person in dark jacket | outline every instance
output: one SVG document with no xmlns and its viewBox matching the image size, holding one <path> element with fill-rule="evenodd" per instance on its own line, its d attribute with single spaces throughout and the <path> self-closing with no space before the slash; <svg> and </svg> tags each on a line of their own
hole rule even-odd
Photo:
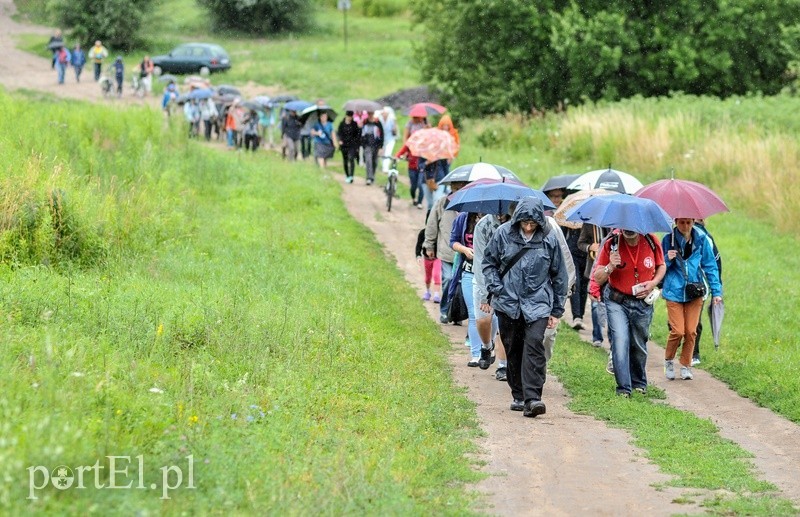
<svg viewBox="0 0 800 517">
<path fill-rule="evenodd" d="M 355 163 L 358 155 L 361 137 L 361 130 L 355 121 L 353 111 L 346 111 L 344 119 L 340 123 L 337 129 L 337 135 L 343 159 L 344 172 L 346 177 L 345 181 L 351 184 L 354 180 Z"/>
<path fill-rule="evenodd" d="M 302 125 L 297 115 L 296 111 L 287 110 L 282 118 L 281 125 L 282 138 L 286 157 L 289 161 L 295 161 L 298 155 L 300 139 L 300 133 Z"/>
<path fill-rule="evenodd" d="M 490 305 L 497 314 L 500 334 L 507 356 L 507 381 L 511 389 L 513 398 L 511 410 L 524 410 L 524 416 L 534 417 L 546 413 L 546 407 L 541 398 L 546 376 L 546 361 L 544 335 L 546 328 L 555 329 L 563 313 L 569 286 L 569 278 L 564 257 L 557 237 L 546 221 L 542 201 L 536 198 L 528 197 L 521 200 L 511 220 L 498 227 L 485 250 L 482 267 Z"/>
<path fill-rule="evenodd" d="M 123 85 L 124 79 L 124 64 L 121 56 L 117 56 L 114 62 L 113 66 L 115 74 L 115 79 L 117 87 L 117 96 L 120 97 L 122 96 Z"/>
<path fill-rule="evenodd" d="M 364 150 L 364 158 L 366 169 L 366 181 L 367 185 L 371 185 L 375 179 L 375 173 L 377 166 L 377 160 L 379 151 L 383 146 L 383 133 L 382 126 L 375 117 L 373 113 L 370 112 L 361 129 L 361 144 Z"/>
</svg>

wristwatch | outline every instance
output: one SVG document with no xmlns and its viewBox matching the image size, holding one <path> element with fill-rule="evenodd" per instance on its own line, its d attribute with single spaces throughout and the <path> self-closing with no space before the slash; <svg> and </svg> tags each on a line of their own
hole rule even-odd
<svg viewBox="0 0 800 517">
<path fill-rule="evenodd" d="M 607 264 L 605 267 L 604 265 L 604 272 L 608 275 L 610 275 L 612 271 Z"/>
</svg>

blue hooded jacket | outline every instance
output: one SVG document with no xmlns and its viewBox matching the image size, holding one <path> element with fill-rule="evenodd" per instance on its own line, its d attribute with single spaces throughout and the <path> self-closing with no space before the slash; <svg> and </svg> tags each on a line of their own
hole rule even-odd
<svg viewBox="0 0 800 517">
<path fill-rule="evenodd" d="M 722 296 L 722 287 L 716 260 L 712 246 L 705 232 L 692 227 L 692 246 L 691 253 L 687 259 L 682 259 L 680 252 L 685 246 L 686 240 L 676 227 L 671 234 L 666 234 L 662 240 L 662 247 L 665 257 L 666 272 L 663 282 L 662 296 L 669 301 L 684 303 L 688 301 L 685 294 L 685 287 L 687 282 L 700 283 L 707 281 L 712 297 Z M 670 260 L 667 255 L 667 250 L 676 249 L 679 253 L 674 260 Z"/>
</svg>

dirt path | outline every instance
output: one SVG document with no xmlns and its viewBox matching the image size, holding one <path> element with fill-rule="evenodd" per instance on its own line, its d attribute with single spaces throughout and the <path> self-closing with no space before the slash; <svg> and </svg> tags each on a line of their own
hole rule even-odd
<svg viewBox="0 0 800 517">
<path fill-rule="evenodd" d="M 672 503 L 680 495 L 696 501 L 698 491 L 669 488 L 657 491 L 652 487 L 670 479 L 642 457 L 641 451 L 630 445 L 630 435 L 589 417 L 574 414 L 565 407 L 569 400 L 555 376 L 549 376 L 545 388 L 547 416 L 531 420 L 508 410 L 509 396 L 507 385 L 493 379 L 494 368 L 486 371 L 466 367 L 467 353 L 463 344 L 465 327 L 441 326 L 452 342 L 451 364 L 455 382 L 467 388 L 468 395 L 475 403 L 485 437 L 478 442 L 482 449 L 479 459 L 486 463 L 484 470 L 491 475 L 475 488 L 485 494 L 490 513 L 501 515 L 573 515 L 580 514 L 619 515 L 645 514 L 654 516 L 703 512 L 697 505 Z M 694 382 L 666 382 L 660 369 L 664 350 L 651 342 L 648 379 L 666 391 L 669 404 L 715 422 L 723 436 L 735 442 L 754 455 L 753 461 L 762 478 L 776 484 L 784 496 L 800 504 L 800 427 L 744 399 L 702 370 L 695 370 Z M 89 69 L 84 71 L 84 82 L 76 85 L 73 75 L 67 75 L 67 83 L 59 86 L 47 60 L 15 49 L 16 35 L 24 33 L 41 34 L 44 45 L 52 29 L 14 23 L 10 16 L 14 11 L 13 0 L 0 0 L 0 45 L 6 56 L 0 63 L 0 83 L 10 90 L 22 88 L 47 92 L 61 97 L 113 104 L 158 105 L 155 97 L 143 100 L 128 95 L 120 99 L 103 99 Z M 412 252 L 418 230 L 423 226 L 424 214 L 405 201 L 398 202 L 392 212 L 387 214 L 381 189 L 364 185 L 362 169 L 358 180 L 352 185 L 345 184 L 343 175 L 333 175 L 343 186 L 343 199 L 354 218 L 372 230 L 390 257 L 397 262 L 410 284 L 421 290 L 422 278 Z M 427 310 L 435 321 L 438 317 L 437 306 L 428 303 Z"/>
</svg>

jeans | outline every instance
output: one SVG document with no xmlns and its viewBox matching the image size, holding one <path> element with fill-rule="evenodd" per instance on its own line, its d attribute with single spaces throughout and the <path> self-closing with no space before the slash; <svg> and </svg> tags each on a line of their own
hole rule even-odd
<svg viewBox="0 0 800 517">
<path fill-rule="evenodd" d="M 591 305 L 592 331 L 592 338 L 593 342 L 603 342 L 603 327 L 606 327 L 607 321 L 606 307 L 604 302 L 592 300 Z M 606 331 L 609 337 L 609 342 L 611 342 L 611 333 L 610 328 Z"/>
<path fill-rule="evenodd" d="M 101 75 L 102 69 L 102 63 L 94 63 L 94 77 L 96 82 L 99 81 Z"/>
<path fill-rule="evenodd" d="M 445 194 L 445 185 L 439 185 L 437 189 L 433 192 L 428 188 L 427 184 L 423 179 L 422 186 L 425 197 L 427 201 L 427 210 L 429 213 L 432 209 L 435 202 Z M 420 175 L 424 177 L 424 173 Z"/>
<path fill-rule="evenodd" d="M 227 129 L 226 134 L 227 132 L 227 145 L 229 148 L 233 148 L 235 146 L 234 131 L 233 129 Z"/>
<path fill-rule="evenodd" d="M 65 73 L 67 65 L 57 62 L 55 66 L 57 71 L 58 81 L 59 84 L 64 84 L 65 77 Z"/>
<path fill-rule="evenodd" d="M 410 182 L 410 198 L 418 204 L 422 203 L 424 193 L 422 188 L 422 184 L 424 175 L 421 170 L 408 168 L 408 174 Z"/>
<path fill-rule="evenodd" d="M 447 314 L 450 303 L 450 299 L 447 295 L 449 288 L 449 286 L 453 276 L 452 271 L 454 263 L 441 260 L 441 265 L 442 291 L 443 295 L 440 304 L 440 312 L 442 316 L 446 316 Z"/>
<path fill-rule="evenodd" d="M 76 78 L 76 82 L 80 82 L 80 77 L 82 72 L 83 66 L 81 65 L 77 65 L 79 66 L 73 66 Z"/>
<path fill-rule="evenodd" d="M 460 286 L 468 312 L 468 334 L 470 342 L 470 346 L 472 357 L 479 357 L 481 352 L 482 343 L 477 330 L 476 321 L 476 313 L 474 304 L 473 287 L 473 283 L 474 273 L 464 271 L 462 273 Z"/>
<path fill-rule="evenodd" d="M 546 354 L 543 339 L 549 318 L 544 318 L 527 323 L 522 315 L 517 319 L 513 319 L 504 313 L 496 311 L 498 319 L 500 335 L 507 355 L 507 380 L 514 399 L 526 402 L 533 400 L 540 401 L 544 384 L 546 380 Z"/>
<path fill-rule="evenodd" d="M 643 301 L 630 298 L 626 299 L 620 304 L 611 300 L 605 295 L 609 332 L 612 336 L 611 343 L 612 358 L 617 386 L 616 392 L 630 394 L 633 389 L 638 388 L 646 389 L 647 385 L 646 369 L 647 353 L 647 342 L 653 314 L 653 306 L 647 304 Z"/>
</svg>

